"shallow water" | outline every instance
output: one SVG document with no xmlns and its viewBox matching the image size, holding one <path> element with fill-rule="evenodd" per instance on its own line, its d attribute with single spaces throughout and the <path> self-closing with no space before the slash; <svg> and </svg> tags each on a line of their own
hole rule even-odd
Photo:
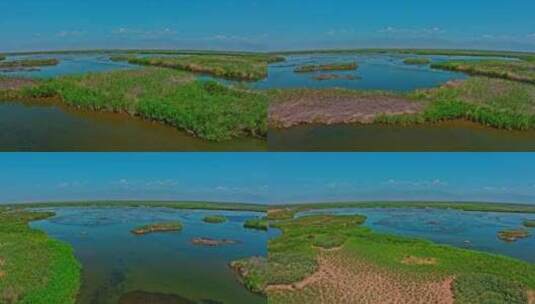
<svg viewBox="0 0 535 304">
<path fill-rule="evenodd" d="M 514 257 L 535 264 L 535 237 L 531 237 L 511 243 L 504 242 L 497 238 L 497 232 L 506 229 L 514 229 L 523 228 L 522 224 L 525 219 L 535 218 L 534 214 L 482 212 L 469 212 L 443 209 L 374 209 L 351 208 L 343 209 L 316 210 L 299 213 L 298 216 L 317 214 L 358 214 L 368 216 L 365 225 L 375 231 L 413 237 L 424 238 L 438 243 L 451 245 L 456 247 L 467 248 Z M 534 234 L 535 230 L 531 229 Z"/>
<path fill-rule="evenodd" d="M 114 62 L 109 59 L 109 55 L 101 54 L 85 54 L 63 55 L 52 54 L 50 55 L 45 54 L 43 55 L 34 55 L 8 56 L 7 61 L 15 60 L 34 59 L 55 58 L 59 60 L 59 64 L 55 66 L 38 67 L 36 71 L 23 71 L 7 72 L 0 69 L 0 76 L 34 78 L 49 78 L 59 76 L 81 74 L 93 72 L 103 72 L 115 70 L 121 70 L 138 68 L 138 66 L 130 64 L 126 62 Z"/>
<path fill-rule="evenodd" d="M 430 124 L 411 126 L 397 126 L 373 124 L 369 125 L 358 125 L 348 124 L 326 126 L 322 125 L 306 125 L 294 127 L 287 129 L 270 129 L 268 136 L 268 146 L 271 151 L 414 151 L 422 152 L 429 151 L 535 151 L 535 131 L 511 131 L 496 129 L 465 121 L 451 121 L 438 124 Z"/>
<path fill-rule="evenodd" d="M 262 151 L 266 149 L 266 141 L 250 138 L 244 138 L 221 142 L 211 142 L 194 137 L 173 127 L 140 119 L 118 114 L 87 111 L 78 110 L 64 106 L 55 105 L 0 102 L 0 151 Z"/>
<path fill-rule="evenodd" d="M 83 304 L 97 303 L 102 304 L 116 304 L 122 296 L 121 303 L 142 303 L 150 300 L 152 304 L 169 303 L 266 303 L 266 299 L 247 290 L 238 282 L 234 273 L 228 266 L 229 261 L 245 257 L 267 255 L 267 240 L 276 235 L 275 231 L 266 232 L 244 229 L 242 224 L 246 219 L 261 216 L 262 213 L 188 210 L 176 210 L 164 208 L 58 208 L 53 210 L 57 213 L 56 217 L 32 223 L 32 227 L 45 231 L 52 237 L 65 241 L 73 246 L 76 256 L 83 266 L 82 285 L 78 303 Z M 184 227 L 181 232 L 157 233 L 140 236 L 135 236 L 129 231 L 138 226 L 161 221 L 180 220 Z M 191 239 L 199 237 L 238 240 L 238 244 L 216 247 L 201 247 L 191 245 Z M 207 214 L 222 214 L 228 216 L 229 222 L 221 224 L 207 224 L 201 221 Z"/>
<path fill-rule="evenodd" d="M 252 85 L 253 88 L 261 89 L 284 88 L 323 88 L 338 87 L 350 89 L 386 90 L 393 91 L 411 91 L 416 89 L 436 87 L 450 80 L 467 78 L 466 74 L 455 72 L 430 69 L 430 65 L 409 65 L 402 63 L 406 57 L 416 57 L 409 55 L 390 55 L 386 54 L 368 55 L 326 54 L 328 55 L 304 55 L 288 56 L 286 62 L 276 63 L 269 66 L 268 78 Z M 295 73 L 294 69 L 300 65 L 333 63 L 334 62 L 351 62 L 355 61 L 360 65 L 356 71 L 350 71 L 302 73 Z M 333 74 L 345 76 L 349 75 L 356 78 L 352 80 L 344 79 L 336 79 L 319 81 L 313 78 L 322 74 Z M 454 59 L 473 60 L 479 60 L 479 57 L 424 56 L 436 62 Z"/>
</svg>

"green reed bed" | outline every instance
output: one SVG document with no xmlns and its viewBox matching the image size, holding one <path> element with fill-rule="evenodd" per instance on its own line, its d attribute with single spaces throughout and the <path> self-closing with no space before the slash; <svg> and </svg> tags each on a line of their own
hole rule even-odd
<svg viewBox="0 0 535 304">
<path fill-rule="evenodd" d="M 249 219 L 244 222 L 244 228 L 250 229 L 254 229 L 258 230 L 267 231 L 269 228 L 269 223 L 267 219 L 257 218 L 253 219 Z"/>
<path fill-rule="evenodd" d="M 29 98 L 58 97 L 67 104 L 77 107 L 98 111 L 109 111 L 125 113 L 160 122 L 185 130 L 201 138 L 217 141 L 227 140 L 243 136 L 265 137 L 267 132 L 267 99 L 263 94 L 230 88 L 213 81 L 197 81 L 192 74 L 164 68 L 147 68 L 137 70 L 121 71 L 62 77 L 43 82 L 24 91 L 25 96 Z"/>
<path fill-rule="evenodd" d="M 235 80 L 254 81 L 263 79 L 267 77 L 267 67 L 269 63 L 276 62 L 282 60 L 280 56 L 264 55 L 183 55 L 185 56 L 132 58 L 127 61 L 132 64 L 163 67 L 181 70 L 202 74 L 207 74 L 216 77 Z"/>
<path fill-rule="evenodd" d="M 23 59 L 25 60 L 7 61 L 0 62 L 0 69 L 24 68 L 38 67 L 45 66 L 54 66 L 60 63 L 58 59 Z"/>
<path fill-rule="evenodd" d="M 523 222 L 523 226 L 527 227 L 528 228 L 535 228 L 535 220 L 524 220 Z"/>
<path fill-rule="evenodd" d="M 154 223 L 138 227 L 132 230 L 132 234 L 139 235 L 143 235 L 153 233 L 172 232 L 176 232 L 182 230 L 183 227 L 180 221 L 174 221 L 172 222 L 171 222 Z"/>
<path fill-rule="evenodd" d="M 413 58 L 405 58 L 403 62 L 408 65 L 426 65 L 431 63 L 431 60 L 427 58 L 421 57 L 415 57 Z"/>
<path fill-rule="evenodd" d="M 59 241 L 50 238 L 43 232 L 29 228 L 28 223 L 32 221 L 44 219 L 55 214 L 44 212 L 30 212 L 8 209 L 0 209 L 0 303 L 12 304 L 16 303 L 25 304 L 42 304 L 55 303 L 74 304 L 80 285 L 80 266 L 76 259 L 70 246 Z"/>
<path fill-rule="evenodd" d="M 210 216 L 205 216 L 203 219 L 204 222 L 207 223 L 215 224 L 224 223 L 228 221 L 228 220 L 225 216 L 219 215 L 208 215 Z"/>
<path fill-rule="evenodd" d="M 358 64 L 355 62 L 351 62 L 347 63 L 338 63 L 320 64 L 316 64 L 299 66 L 293 71 L 296 73 L 307 73 L 325 71 L 350 71 L 355 70 L 358 68 Z"/>
<path fill-rule="evenodd" d="M 535 84 L 535 64 L 529 61 L 503 60 L 486 60 L 482 61 L 452 61 L 436 63 L 431 65 L 432 68 L 446 70 L 464 72 L 473 75 L 477 75 L 495 78 L 499 78 L 528 83 Z"/>
</svg>

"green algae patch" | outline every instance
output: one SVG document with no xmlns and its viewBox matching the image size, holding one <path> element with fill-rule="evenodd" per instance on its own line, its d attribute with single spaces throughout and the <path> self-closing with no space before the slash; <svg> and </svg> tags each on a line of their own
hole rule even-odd
<svg viewBox="0 0 535 304">
<path fill-rule="evenodd" d="M 55 303 L 75 304 L 76 296 L 80 287 L 80 275 L 81 267 L 74 255 L 72 248 L 64 243 L 50 238 L 43 232 L 29 228 L 28 223 L 32 221 L 45 219 L 55 214 L 48 212 L 28 212 L 19 210 L 5 209 L 0 209 L 0 303 L 44 304 Z"/>
<path fill-rule="evenodd" d="M 182 230 L 182 226 L 183 227 L 181 223 L 177 221 L 174 222 L 156 223 L 146 225 L 133 229 L 131 232 L 136 235 L 143 235 L 152 233 L 171 232 L 176 232 Z"/>
<path fill-rule="evenodd" d="M 204 217 L 203 220 L 206 223 L 216 224 L 223 223 L 227 222 L 228 220 L 225 216 L 219 215 L 211 215 Z"/>
</svg>

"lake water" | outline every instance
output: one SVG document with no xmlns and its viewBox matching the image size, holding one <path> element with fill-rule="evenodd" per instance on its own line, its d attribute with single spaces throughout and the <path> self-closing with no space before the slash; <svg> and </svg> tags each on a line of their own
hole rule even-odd
<svg viewBox="0 0 535 304">
<path fill-rule="evenodd" d="M 517 258 L 535 264 L 535 237 L 531 237 L 511 243 L 507 243 L 497 238 L 497 233 L 502 230 L 523 228 L 523 220 L 535 218 L 535 214 L 482 212 L 469 212 L 444 209 L 376 209 L 351 208 L 341 209 L 316 210 L 298 213 L 298 216 L 317 214 L 328 214 L 347 215 L 358 214 L 368 216 L 365 225 L 375 231 L 380 232 L 427 239 L 438 243 L 451 245 L 456 247 L 473 249 Z"/>
<path fill-rule="evenodd" d="M 466 121 L 450 121 L 437 124 L 430 124 L 407 126 L 381 125 L 377 124 L 365 125 L 344 124 L 338 125 L 308 125 L 298 126 L 286 129 L 270 129 L 268 136 L 268 146 L 271 151 L 397 151 L 475 151 L 535 151 L 535 131 L 508 131 L 483 126 L 479 124 Z"/>
<path fill-rule="evenodd" d="M 146 121 L 141 119 L 119 114 L 79 110 L 71 107 L 51 104 L 33 104 L 9 102 L 0 102 L 0 151 L 262 151 L 266 150 L 266 141 L 252 138 L 242 138 L 221 142 L 212 142 L 197 138 L 175 128 L 158 123 Z"/>
<path fill-rule="evenodd" d="M 416 89 L 436 87 L 445 83 L 450 80 L 461 79 L 467 79 L 466 75 L 462 73 L 430 69 L 430 65 L 408 65 L 402 62 L 406 58 L 415 56 L 407 55 L 391 55 L 385 54 L 369 55 L 328 54 L 324 55 L 302 55 L 288 56 L 287 61 L 273 64 L 269 66 L 268 77 L 264 80 L 254 83 L 252 87 L 258 89 L 289 88 L 325 88 L 338 87 L 350 89 L 384 90 L 395 91 L 411 91 Z M 358 62 L 359 66 L 356 71 L 334 71 L 307 73 L 294 73 L 295 68 L 302 65 L 353 62 Z M 480 57 L 424 56 L 435 62 L 455 59 L 470 60 L 480 60 Z M 333 74 L 343 76 L 352 76 L 353 80 L 343 78 L 319 81 L 314 78 L 322 74 Z"/>
<path fill-rule="evenodd" d="M 50 66 L 40 67 L 35 71 L 22 71 L 8 72 L 0 70 L 0 76 L 13 77 L 38 78 L 47 78 L 59 76 L 72 75 L 93 72 L 101 72 L 139 68 L 138 66 L 129 64 L 125 62 L 114 62 L 109 59 L 109 55 L 101 54 L 85 54 L 63 55 L 45 55 L 34 55 L 12 56 L 8 56 L 7 60 L 40 59 L 55 58 L 59 60 L 59 64 L 55 66 Z"/>
<path fill-rule="evenodd" d="M 120 298 L 122 303 L 144 303 L 143 298 L 153 304 L 168 303 L 266 303 L 266 298 L 250 292 L 239 283 L 235 274 L 228 265 L 231 261 L 246 257 L 267 255 L 267 240 L 277 235 L 275 231 L 266 232 L 246 229 L 242 226 L 246 219 L 262 216 L 262 213 L 246 212 L 179 210 L 160 208 L 56 208 L 56 217 L 31 223 L 31 227 L 43 230 L 52 237 L 67 242 L 73 246 L 77 258 L 83 266 L 82 285 L 78 304 L 117 304 Z M 133 235 L 130 231 L 140 225 L 172 220 L 181 220 L 184 229 L 179 232 L 157 233 L 140 236 Z M 198 237 L 236 240 L 240 243 L 216 247 L 192 246 L 191 240 Z M 202 221 L 205 215 L 223 214 L 230 220 L 222 224 L 207 224 Z"/>
</svg>

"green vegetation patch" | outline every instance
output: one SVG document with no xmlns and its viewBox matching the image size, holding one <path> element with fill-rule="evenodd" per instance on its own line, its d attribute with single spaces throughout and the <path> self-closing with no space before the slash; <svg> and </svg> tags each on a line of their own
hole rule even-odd
<svg viewBox="0 0 535 304">
<path fill-rule="evenodd" d="M 257 218 L 253 219 L 249 219 L 245 221 L 243 227 L 249 229 L 253 229 L 267 231 L 269 228 L 269 223 L 267 219 Z"/>
<path fill-rule="evenodd" d="M 264 293 L 264 289 L 266 288 L 267 284 L 266 280 L 268 271 L 268 265 L 266 257 L 251 257 L 231 262 L 230 266 L 238 275 L 239 279 L 246 288 L 253 292 L 258 293 Z"/>
<path fill-rule="evenodd" d="M 131 60 L 136 58 L 136 55 L 132 54 L 116 54 L 118 55 L 113 55 L 109 57 L 110 60 L 116 62 L 127 62 Z"/>
<path fill-rule="evenodd" d="M 487 60 L 483 61 L 452 61 L 436 63 L 431 65 L 432 68 L 439 69 L 463 72 L 473 75 L 478 75 L 496 78 L 501 78 L 510 80 L 535 84 L 535 63 L 528 61 L 502 60 Z"/>
<path fill-rule="evenodd" d="M 321 64 L 305 65 L 297 67 L 294 71 L 297 73 L 306 73 L 324 71 L 346 71 L 355 70 L 358 68 L 358 64 L 355 62 L 351 62 L 347 63 L 339 63 Z"/>
<path fill-rule="evenodd" d="M 0 61 L 2 61 L 6 59 L 6 56 L 5 56 L 1 54 L 0 55 Z"/>
<path fill-rule="evenodd" d="M 267 64 L 281 60 L 281 57 L 269 55 L 183 55 L 185 56 L 167 57 L 156 57 L 132 58 L 127 62 L 134 64 L 154 66 L 177 69 L 195 73 L 208 74 L 217 77 L 237 80 L 254 81 L 263 79 L 267 77 Z"/>
<path fill-rule="evenodd" d="M 62 242 L 50 238 L 43 232 L 29 228 L 28 222 L 47 218 L 54 215 L 53 213 L 27 212 L 18 210 L 0 209 L 0 303 L 42 304 L 57 303 L 74 304 L 80 285 L 80 271 L 81 267 L 77 261 L 70 246 Z"/>
<path fill-rule="evenodd" d="M 269 242 L 268 272 L 266 273 L 268 286 L 275 284 L 295 284 L 316 271 L 316 257 L 320 249 L 314 247 L 319 239 L 321 244 L 330 237 L 344 244 L 338 251 L 324 251 L 322 255 L 335 254 L 344 256 L 345 265 L 340 266 L 349 268 L 372 264 L 374 270 L 405 280 L 418 282 L 433 281 L 442 281 L 452 277 L 455 303 L 527 303 L 527 291 L 535 289 L 535 265 L 507 257 L 436 244 L 428 241 L 378 233 L 361 226 L 365 217 L 355 216 L 310 216 L 277 223 L 284 233 L 280 237 Z M 278 303 L 284 303 L 284 293 L 277 294 Z M 313 288 L 302 292 L 314 292 Z M 356 265 L 351 265 L 351 261 L 355 261 Z M 315 296 L 307 293 L 307 297 Z"/>
<path fill-rule="evenodd" d="M 272 208 L 268 210 L 267 215 L 267 219 L 272 221 L 283 220 L 292 219 L 295 215 L 296 212 L 295 208 L 289 207 L 287 208 Z"/>
<path fill-rule="evenodd" d="M 523 225 L 526 227 L 530 228 L 534 228 L 535 226 L 535 220 L 525 220 L 524 222 L 523 220 Z"/>
<path fill-rule="evenodd" d="M 227 222 L 227 218 L 225 216 L 219 215 L 211 215 L 203 218 L 203 221 L 207 223 L 211 223 L 215 224 Z"/>
<path fill-rule="evenodd" d="M 151 233 L 164 232 L 174 232 L 182 230 L 182 226 L 181 222 L 177 221 L 172 221 L 174 222 L 155 223 L 146 225 L 133 229 L 131 232 L 136 235 L 143 235 Z"/>
<path fill-rule="evenodd" d="M 62 77 L 45 81 L 24 91 L 25 96 L 29 98 L 38 98 L 59 96 L 66 103 L 73 106 L 98 111 L 122 112 L 171 125 L 189 132 L 201 138 L 217 141 L 228 140 L 236 137 L 245 136 L 265 137 L 267 132 L 267 97 L 260 93 L 230 88 L 213 81 L 196 81 L 192 74 L 169 69 L 157 68 L 148 68 L 137 70 L 121 71 Z"/>
<path fill-rule="evenodd" d="M 514 242 L 520 239 L 526 238 L 530 236 L 531 235 L 529 231 L 524 229 L 508 229 L 510 230 L 505 230 L 499 231 L 497 235 L 499 239 L 500 239 L 506 242 Z"/>
<path fill-rule="evenodd" d="M 405 58 L 403 62 L 408 65 L 426 65 L 431 63 L 431 60 L 427 58 L 423 57 L 415 57 L 413 58 Z"/>
<path fill-rule="evenodd" d="M 31 67 L 50 66 L 54 66 L 60 63 L 58 59 L 24 59 L 26 60 L 8 61 L 0 62 L 0 69 L 11 68 L 22 68 Z"/>
</svg>

